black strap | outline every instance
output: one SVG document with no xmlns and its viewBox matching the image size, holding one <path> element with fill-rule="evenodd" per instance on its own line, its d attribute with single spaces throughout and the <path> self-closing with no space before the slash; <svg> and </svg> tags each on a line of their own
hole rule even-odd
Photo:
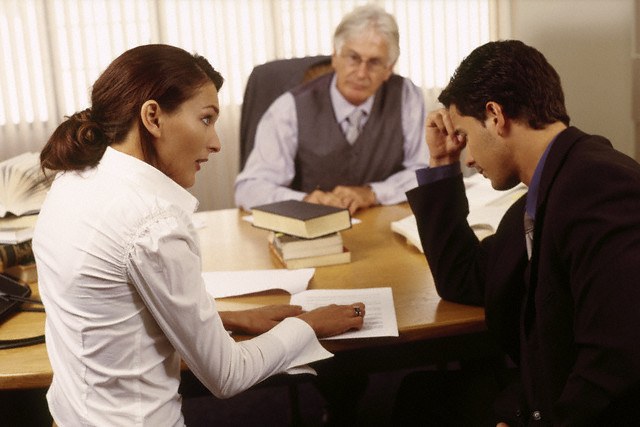
<svg viewBox="0 0 640 427">
<path fill-rule="evenodd" d="M 0 350 L 27 346 L 39 344 L 45 342 L 45 335 L 39 335 L 32 337 L 15 339 L 5 340 L 0 340 Z"/>
</svg>

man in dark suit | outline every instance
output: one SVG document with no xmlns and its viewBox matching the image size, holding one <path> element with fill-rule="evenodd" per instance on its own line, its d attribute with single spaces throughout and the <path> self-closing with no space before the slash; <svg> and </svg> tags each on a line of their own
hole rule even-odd
<svg viewBox="0 0 640 427">
<path fill-rule="evenodd" d="M 508 425 L 640 425 L 640 280 L 640 166 L 632 159 L 619 152 L 603 137 L 590 135 L 570 126 L 559 76 L 539 51 L 518 41 L 490 42 L 474 50 L 461 64 L 438 100 L 446 107 L 427 116 L 426 138 L 430 153 L 429 167 L 417 172 L 419 186 L 406 194 L 416 217 L 424 251 L 440 295 L 449 301 L 485 306 L 487 326 L 518 368 L 518 385 L 511 387 L 496 401 L 493 425 L 502 421 Z M 507 211 L 494 235 L 479 241 L 467 223 L 468 206 L 460 168 L 461 150 L 467 146 L 467 163 L 488 178 L 495 189 L 506 190 L 523 181 L 530 190 Z"/>
</svg>

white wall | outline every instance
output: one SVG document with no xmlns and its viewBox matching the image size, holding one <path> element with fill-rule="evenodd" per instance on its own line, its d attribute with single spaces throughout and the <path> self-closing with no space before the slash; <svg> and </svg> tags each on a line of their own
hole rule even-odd
<svg viewBox="0 0 640 427">
<path fill-rule="evenodd" d="M 512 0 L 511 5 L 511 36 L 533 46 L 544 54 L 560 75 L 564 89 L 567 108 L 573 124 L 587 132 L 603 135 L 609 139 L 617 149 L 637 159 L 638 155 L 635 145 L 635 127 L 632 115 L 632 60 L 634 25 L 634 0 Z"/>
</svg>

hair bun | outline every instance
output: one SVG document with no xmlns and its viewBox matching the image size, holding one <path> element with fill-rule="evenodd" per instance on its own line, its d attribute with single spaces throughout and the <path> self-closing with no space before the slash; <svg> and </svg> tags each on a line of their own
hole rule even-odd
<svg viewBox="0 0 640 427">
<path fill-rule="evenodd" d="M 96 144 L 101 145 L 105 145 L 105 136 L 99 124 L 93 120 L 93 116 L 91 108 L 87 108 L 87 109 L 74 113 L 69 119 L 75 129 L 76 140 L 82 143 L 94 145 Z"/>
<path fill-rule="evenodd" d="M 91 122 L 92 120 L 92 112 L 91 108 L 85 108 L 87 109 L 74 113 L 70 118 L 77 120 L 81 122 Z"/>
</svg>

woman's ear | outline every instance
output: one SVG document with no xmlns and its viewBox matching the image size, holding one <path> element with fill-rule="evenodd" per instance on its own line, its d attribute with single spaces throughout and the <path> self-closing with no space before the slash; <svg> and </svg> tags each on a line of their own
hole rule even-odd
<svg viewBox="0 0 640 427">
<path fill-rule="evenodd" d="M 140 113 L 141 120 L 143 125 L 153 136 L 157 138 L 161 136 L 160 117 L 162 112 L 160 107 L 158 103 L 154 100 L 148 100 L 142 105 Z"/>
</svg>

